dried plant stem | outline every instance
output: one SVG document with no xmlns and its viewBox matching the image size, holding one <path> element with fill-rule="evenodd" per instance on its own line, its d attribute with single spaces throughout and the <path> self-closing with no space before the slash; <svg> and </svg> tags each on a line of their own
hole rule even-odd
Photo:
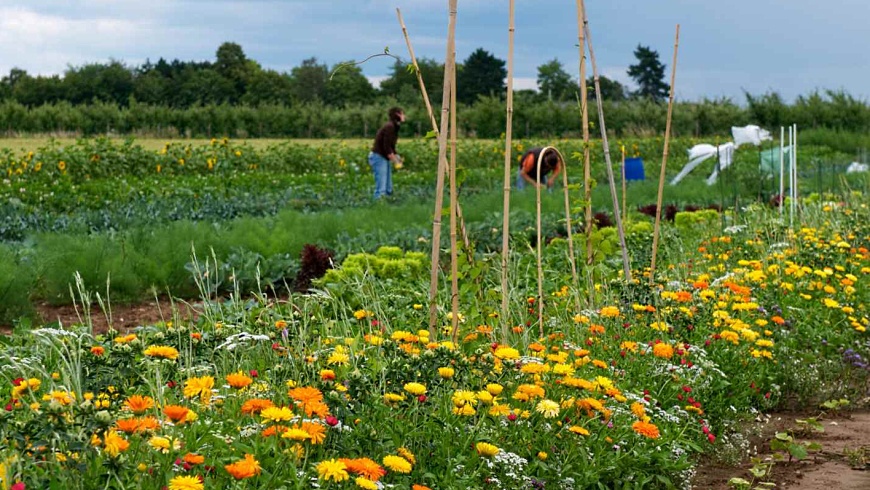
<svg viewBox="0 0 870 490">
<path fill-rule="evenodd" d="M 585 26 L 585 31 L 593 73 L 597 104 L 597 109 L 606 169 L 609 183 L 618 235 L 619 237 L 623 263 L 624 274 L 626 281 L 631 281 L 631 270 L 628 256 L 624 230 L 620 213 L 618 199 L 616 191 L 615 184 L 603 110 L 601 102 L 601 96 L 600 81 L 595 58 L 588 21 Z"/>
<path fill-rule="evenodd" d="M 676 73 L 680 26 L 677 24 L 676 29 L 672 68 L 671 83 L 669 93 L 669 100 L 664 141 L 663 157 L 660 172 L 660 177 L 658 191 L 656 212 L 649 278 L 649 284 L 653 285 L 655 282 L 656 261 L 660 230 L 661 212 L 667 160 L 668 158 L 669 142 L 674 101 L 675 85 L 675 75 Z"/>
<path fill-rule="evenodd" d="M 454 68 L 453 55 L 455 49 L 455 31 L 457 8 L 457 0 L 449 0 L 448 40 L 447 44 L 442 101 L 442 115 L 440 123 L 441 129 L 438 136 L 438 143 L 439 149 L 435 204 L 433 223 L 429 301 L 429 327 L 430 333 L 434 338 L 437 315 L 437 295 L 440 249 L 441 225 L 443 201 L 443 192 L 445 172 L 447 165 L 447 134 L 449 119 L 450 101 Z"/>
<path fill-rule="evenodd" d="M 503 221 L 501 279 L 502 300 L 501 311 L 502 336 L 503 340 L 507 338 L 508 328 L 508 301 L 509 295 L 508 272 L 509 244 L 509 221 L 512 163 L 512 131 L 513 109 L 513 74 L 514 66 L 513 57 L 514 45 L 515 17 L 514 0 L 509 0 L 508 56 L 505 145 L 504 156 Z"/>
</svg>

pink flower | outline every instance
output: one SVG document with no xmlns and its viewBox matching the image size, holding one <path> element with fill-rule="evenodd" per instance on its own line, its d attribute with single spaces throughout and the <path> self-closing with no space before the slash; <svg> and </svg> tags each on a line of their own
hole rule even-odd
<svg viewBox="0 0 870 490">
<path fill-rule="evenodd" d="M 16 484 L 11 485 L 10 490 L 25 490 L 26 488 L 25 483 L 21 482 L 14 483 Z"/>
</svg>

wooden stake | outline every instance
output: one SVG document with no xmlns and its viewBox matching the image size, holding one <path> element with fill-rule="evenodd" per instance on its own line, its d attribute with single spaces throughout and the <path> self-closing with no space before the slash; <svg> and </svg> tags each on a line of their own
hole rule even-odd
<svg viewBox="0 0 870 490">
<path fill-rule="evenodd" d="M 619 212 L 619 205 L 615 185 L 604 116 L 601 101 L 601 96 L 600 81 L 595 58 L 590 32 L 587 21 L 585 26 L 590 58 L 592 65 L 597 104 L 597 109 L 606 169 L 609 183 L 615 217 L 622 255 L 625 279 L 630 282 L 631 280 L 631 271 L 621 216 Z"/>
<path fill-rule="evenodd" d="M 621 144 L 621 162 L 622 196 L 622 205 L 623 221 L 627 221 L 627 207 L 626 200 L 627 196 L 626 185 L 626 179 L 625 156 L 625 146 Z"/>
<path fill-rule="evenodd" d="M 559 156 L 561 162 L 563 177 L 563 186 L 566 224 L 569 256 L 569 261 L 571 266 L 572 278 L 574 289 L 575 306 L 578 312 L 581 308 L 579 298 L 579 282 L 573 243 L 573 227 L 571 217 L 571 211 L 569 195 L 567 171 L 568 170 L 567 161 L 556 148 L 552 148 Z"/>
<path fill-rule="evenodd" d="M 541 203 L 541 170 L 542 158 L 544 154 L 550 147 L 545 147 L 539 154 L 537 159 L 536 180 L 535 188 L 536 190 L 536 238 L 537 279 L 538 291 L 537 300 L 535 305 L 538 311 L 538 316 L 539 336 L 543 338 L 543 308 L 544 304 L 543 297 L 543 283 L 542 260 Z"/>
<path fill-rule="evenodd" d="M 509 222 L 512 163 L 512 131 L 513 109 L 513 73 L 514 67 L 513 60 L 515 20 L 514 5 L 514 0 L 509 0 L 508 54 L 507 90 L 506 103 L 506 122 L 504 160 L 503 209 L 502 266 L 501 286 L 502 294 L 501 317 L 503 342 L 507 337 L 508 331 L 508 303 L 509 295 L 508 272 L 509 244 Z"/>
<path fill-rule="evenodd" d="M 429 326 L 430 334 L 434 337 L 437 318 L 437 295 L 440 249 L 440 245 L 444 179 L 447 165 L 447 133 L 449 120 L 450 102 L 452 87 L 452 79 L 455 66 L 452 62 L 455 49 L 455 31 L 457 8 L 457 0 L 449 0 L 448 40 L 445 61 L 444 83 L 442 99 L 442 114 L 438 139 L 439 151 L 436 185 L 435 207 L 433 219 L 433 224 L 429 302 Z"/>
<path fill-rule="evenodd" d="M 421 71 L 417 62 L 409 36 L 409 35 L 399 8 L 396 8 L 397 16 L 402 29 L 405 40 L 414 69 L 429 118 L 432 125 L 432 129 L 437 137 L 439 130 L 431 103 L 423 80 Z M 466 250 L 469 254 L 469 259 L 471 259 L 470 250 L 471 246 L 463 216 L 461 207 L 457 202 L 456 212 L 463 241 Z"/>
<path fill-rule="evenodd" d="M 580 62 L 579 72 L 580 80 L 581 115 L 582 126 L 583 144 L 585 219 L 586 249 L 586 265 L 591 265 L 593 261 L 592 240 L 592 217 L 591 194 L 591 166 L 589 141 L 588 94 L 586 82 L 586 41 L 585 32 L 587 23 L 584 0 L 577 0 L 578 46 L 579 44 Z"/>
<path fill-rule="evenodd" d="M 650 270 L 649 285 L 655 284 L 655 276 L 657 252 L 659 238 L 661 215 L 667 158 L 668 158 L 669 143 L 675 88 L 674 90 L 679 38 L 679 33 L 680 27 L 677 23 L 676 29 L 671 80 L 665 134 L 663 155 L 660 173 L 658 192 L 656 213 Z"/>
<path fill-rule="evenodd" d="M 451 91 L 450 132 L 450 160 L 449 165 L 450 173 L 449 177 L 450 193 L 450 234 L 451 256 L 451 282 L 452 340 L 456 344 L 458 332 L 458 301 L 459 295 L 458 284 L 457 242 L 456 231 L 457 227 L 456 210 L 458 206 L 456 182 L 456 148 L 457 142 L 456 138 L 457 128 L 457 99 L 456 73 L 454 68 L 452 72 Z M 455 68 L 456 58 L 454 50 L 451 63 Z"/>
</svg>

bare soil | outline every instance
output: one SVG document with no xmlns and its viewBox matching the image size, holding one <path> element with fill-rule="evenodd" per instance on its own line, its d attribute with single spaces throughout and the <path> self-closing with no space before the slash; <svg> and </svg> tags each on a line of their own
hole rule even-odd
<svg viewBox="0 0 870 490">
<path fill-rule="evenodd" d="M 752 489 L 762 482 L 776 483 L 775 489 L 800 490 L 870 490 L 870 416 L 870 411 L 823 415 L 792 412 L 773 413 L 763 417 L 750 438 L 750 450 L 757 452 L 756 457 L 764 462 L 774 462 L 769 475 L 755 479 Z M 728 485 L 730 478 L 738 477 L 753 482 L 753 476 L 749 471 L 754 464 L 748 460 L 737 466 L 732 466 L 708 462 L 702 464 L 698 469 L 692 488 L 699 489 L 723 490 L 733 488 Z M 776 433 L 792 431 L 796 442 L 818 442 L 822 447 L 821 451 L 812 453 L 804 460 L 775 459 L 769 443 Z M 824 432 L 814 432 L 801 427 L 795 420 L 815 417 L 824 428 Z"/>
</svg>

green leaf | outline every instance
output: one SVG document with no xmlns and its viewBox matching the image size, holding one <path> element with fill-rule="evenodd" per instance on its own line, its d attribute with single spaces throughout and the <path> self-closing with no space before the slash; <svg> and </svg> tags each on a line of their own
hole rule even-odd
<svg viewBox="0 0 870 490">
<path fill-rule="evenodd" d="M 805 459 L 808 455 L 807 448 L 802 445 L 796 444 L 791 444 L 788 449 L 790 454 L 795 458 L 799 460 Z"/>
</svg>

